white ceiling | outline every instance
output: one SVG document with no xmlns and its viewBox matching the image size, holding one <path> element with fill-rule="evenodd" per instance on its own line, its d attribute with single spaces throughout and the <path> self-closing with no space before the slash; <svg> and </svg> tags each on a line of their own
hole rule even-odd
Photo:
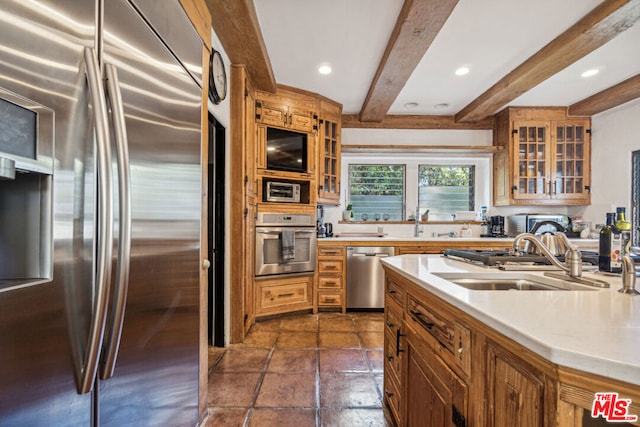
<svg viewBox="0 0 640 427">
<path fill-rule="evenodd" d="M 453 12 L 391 107 L 387 114 L 451 115 L 458 112 L 503 77 L 597 6 L 601 0 L 460 0 Z M 359 113 L 383 54 L 404 0 L 253 0 L 277 83 L 315 92 L 342 103 L 345 115 Z M 640 73 L 640 23 L 513 101 L 509 105 L 567 106 Z M 331 64 L 334 72 L 326 77 L 316 72 L 321 63 Z M 580 74 L 590 68 L 599 68 L 599 75 L 583 79 Z M 455 76 L 454 71 L 464 64 L 472 70 L 466 76 Z M 419 103 L 416 108 L 405 108 L 406 103 Z M 449 107 L 434 107 L 444 103 Z"/>
</svg>

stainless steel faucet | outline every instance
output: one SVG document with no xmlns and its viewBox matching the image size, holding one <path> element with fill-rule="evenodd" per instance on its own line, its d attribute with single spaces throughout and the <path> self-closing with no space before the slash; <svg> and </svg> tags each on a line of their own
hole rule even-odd
<svg viewBox="0 0 640 427">
<path fill-rule="evenodd" d="M 565 271 L 566 274 L 559 274 L 551 272 L 546 272 L 545 275 L 571 281 L 578 283 L 596 287 L 605 288 L 610 287 L 609 283 L 604 281 L 582 277 L 582 257 L 578 248 L 570 243 L 565 234 L 557 231 L 556 236 L 561 238 L 568 249 L 564 264 L 558 260 L 556 256 L 552 254 L 548 247 L 536 236 L 530 233 L 522 233 L 516 236 L 513 243 L 513 253 L 520 254 L 519 247 L 523 240 L 528 241 L 535 245 L 545 257 L 555 266 Z"/>
<path fill-rule="evenodd" d="M 513 250 L 518 253 L 520 244 L 523 240 L 528 241 L 535 245 L 540 251 L 552 264 L 566 272 L 570 277 L 577 278 L 582 277 L 582 257 L 578 248 L 570 243 L 565 234 L 561 232 L 559 232 L 555 235 L 564 241 L 562 242 L 569 248 L 565 260 L 564 264 L 558 260 L 556 256 L 552 254 L 547 246 L 536 236 L 530 233 L 522 233 L 516 236 L 513 243 Z"/>
<path fill-rule="evenodd" d="M 419 237 L 420 233 L 424 232 L 420 229 L 420 220 L 419 209 L 416 209 L 415 222 L 414 238 L 415 237 Z"/>
</svg>

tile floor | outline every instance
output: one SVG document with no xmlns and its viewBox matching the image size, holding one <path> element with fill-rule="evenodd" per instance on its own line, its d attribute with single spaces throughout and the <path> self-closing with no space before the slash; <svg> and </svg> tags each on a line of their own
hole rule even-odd
<svg viewBox="0 0 640 427">
<path fill-rule="evenodd" d="M 244 343 L 232 345 L 227 349 L 209 348 L 209 365 L 208 416 L 205 426 L 277 426 L 281 427 L 334 426 L 387 426 L 382 409 L 383 357 L 383 336 L 384 326 L 382 313 L 320 313 L 293 316 L 259 322 L 250 330 Z"/>
</svg>

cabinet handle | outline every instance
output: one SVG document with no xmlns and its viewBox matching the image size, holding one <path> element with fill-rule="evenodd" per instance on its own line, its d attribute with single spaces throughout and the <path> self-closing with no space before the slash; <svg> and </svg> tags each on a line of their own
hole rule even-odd
<svg viewBox="0 0 640 427">
<path fill-rule="evenodd" d="M 427 328 L 431 330 L 435 324 L 434 322 L 427 322 L 423 320 L 421 316 L 423 315 L 421 312 L 413 310 L 410 310 L 410 313 L 415 316 L 420 320 L 420 323 L 427 327 Z"/>
<path fill-rule="evenodd" d="M 391 392 L 385 391 L 385 396 L 388 398 L 394 397 L 392 396 L 395 395 Z"/>
<path fill-rule="evenodd" d="M 394 358 L 391 354 L 388 354 L 387 353 L 386 358 L 388 361 L 392 361 Z"/>
<path fill-rule="evenodd" d="M 548 194 L 550 198 L 552 195 L 552 184 L 553 184 L 552 180 L 549 180 L 547 184 L 548 188 Z"/>
<path fill-rule="evenodd" d="M 386 321 L 386 325 L 389 327 L 393 327 L 394 325 L 393 323 L 388 321 L 387 323 Z"/>
<path fill-rule="evenodd" d="M 466 422 L 465 418 L 455 405 L 452 405 L 452 423 L 457 427 L 466 427 Z"/>
<path fill-rule="evenodd" d="M 400 330 L 399 328 L 396 332 L 396 356 L 399 356 L 401 352 L 404 352 L 404 350 L 400 348 L 400 338 L 404 336 L 406 336 L 400 332 Z"/>
<path fill-rule="evenodd" d="M 280 294 L 276 297 L 280 298 L 284 298 L 294 296 L 294 292 L 289 292 L 291 293 L 282 294 Z"/>
<path fill-rule="evenodd" d="M 397 292 L 394 290 L 389 290 L 388 293 L 390 294 L 394 294 Z"/>
</svg>

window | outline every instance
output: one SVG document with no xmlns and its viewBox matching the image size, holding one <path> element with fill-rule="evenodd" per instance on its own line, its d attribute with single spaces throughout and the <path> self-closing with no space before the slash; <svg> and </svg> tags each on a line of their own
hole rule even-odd
<svg viewBox="0 0 640 427">
<path fill-rule="evenodd" d="M 429 221 L 451 221 L 451 213 L 457 211 L 475 211 L 474 195 L 475 191 L 475 166 L 469 165 L 440 166 L 436 165 L 418 165 L 418 204 L 420 212 L 429 211 Z"/>
<path fill-rule="evenodd" d="M 349 178 L 349 202 L 353 207 L 353 221 L 403 221 L 404 214 L 405 165 L 399 165 L 350 164 L 348 168 Z"/>
</svg>

